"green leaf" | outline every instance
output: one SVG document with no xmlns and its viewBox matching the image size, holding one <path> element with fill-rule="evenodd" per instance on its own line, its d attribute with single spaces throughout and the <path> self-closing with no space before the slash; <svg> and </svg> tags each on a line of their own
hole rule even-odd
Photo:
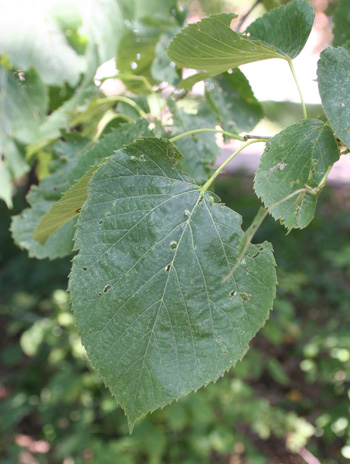
<svg viewBox="0 0 350 464">
<path fill-rule="evenodd" d="M 321 53 L 321 57 L 318 63 L 318 84 L 323 107 L 326 115 L 330 124 L 338 136 L 349 149 L 350 147 L 350 77 L 350 53 L 343 48 L 327 48 Z"/>
<path fill-rule="evenodd" d="M 80 211 L 87 197 L 88 189 L 88 183 L 97 167 L 98 164 L 105 158 L 111 155 L 124 144 L 131 143 L 133 140 L 142 136 L 148 136 L 152 134 L 148 129 L 148 122 L 145 120 L 140 120 L 136 123 L 124 124 L 117 129 L 105 136 L 99 141 L 88 151 L 82 154 L 71 168 L 67 178 L 67 182 L 70 187 L 50 208 L 42 217 L 39 223 L 37 223 L 32 237 L 42 245 L 57 231 L 69 221 L 79 215 Z M 75 182 L 78 177 L 79 181 Z"/>
<path fill-rule="evenodd" d="M 130 431 L 138 418 L 172 401 L 217 379 L 233 366 L 246 353 L 250 340 L 265 323 L 274 298 L 276 281 L 275 266 L 271 245 L 267 243 L 252 246 L 234 275 L 224 283 L 222 278 L 232 268 L 241 234 L 241 216 L 218 202 L 208 193 L 203 194 L 191 178 L 177 169 L 176 164 L 182 157 L 172 143 L 162 139 L 142 139 L 120 150 L 99 167 L 89 183 L 89 195 L 78 222 L 75 240 L 79 253 L 74 259 L 69 285 L 72 304 L 79 332 L 90 360 L 127 414 Z"/>
<path fill-rule="evenodd" d="M 248 132 L 254 128 L 263 116 L 263 110 L 261 105 L 255 97 L 247 79 L 239 69 L 234 69 L 231 74 L 227 73 L 222 74 L 209 81 L 206 87 L 206 96 L 209 103 L 217 114 L 219 123 L 223 129 L 232 132 L 238 133 L 243 131 Z"/>
<path fill-rule="evenodd" d="M 215 133 L 211 132 L 205 132 L 194 134 L 181 138 L 174 143 L 182 153 L 185 153 L 184 159 L 180 164 L 180 168 L 190 175 L 198 184 L 202 184 L 207 181 L 212 171 L 212 168 L 217 158 L 221 152 L 216 143 Z M 215 128 L 217 121 L 216 116 L 211 110 L 211 108 L 204 104 L 200 105 L 196 114 L 190 114 L 178 107 L 172 102 L 168 100 L 168 105 L 173 115 L 172 137 L 189 130 L 188 128 L 194 129 L 201 128 Z"/>
<path fill-rule="evenodd" d="M 11 194 L 11 181 L 25 174 L 29 169 L 22 152 L 16 142 L 27 143 L 35 139 L 38 134 L 39 127 L 45 116 L 47 105 L 47 92 L 45 87 L 41 80 L 33 71 L 26 73 L 22 72 L 18 73 L 7 70 L 0 66 L 0 143 L 1 169 L 1 181 L 0 198 L 6 201 L 8 207 L 12 207 Z"/>
<path fill-rule="evenodd" d="M 266 13 L 261 17 L 257 19 L 247 28 L 246 32 L 250 34 L 250 39 L 259 39 L 264 43 L 271 44 L 275 46 L 278 52 L 287 56 L 292 59 L 299 55 L 299 54 L 304 47 L 312 28 L 315 16 L 312 6 L 305 0 L 293 0 L 286 5 L 272 10 Z"/>
<path fill-rule="evenodd" d="M 179 81 L 179 77 L 173 62 L 171 62 L 167 54 L 167 50 L 173 36 L 177 32 L 178 28 L 173 34 L 168 33 L 166 34 L 161 34 L 158 42 L 155 48 L 155 57 L 152 63 L 151 68 L 151 73 L 153 78 L 158 81 L 163 81 L 167 82 L 172 85 L 176 85 Z"/>
<path fill-rule="evenodd" d="M 334 26 L 333 31 L 334 34 L 333 43 L 334 46 L 343 46 L 346 42 L 350 40 L 350 26 L 349 28 L 350 20 L 350 0 L 340 0 L 338 3 L 336 8 L 334 12 L 333 19 Z"/>
<path fill-rule="evenodd" d="M 35 69 L 46 84 L 51 85 L 62 85 L 66 82 L 73 86 L 77 84 L 81 73 L 84 69 L 84 60 L 69 45 L 60 29 L 44 8 L 35 2 L 28 2 L 24 0 L 19 0 L 15 2 L 2 2 L 0 10 L 0 55 L 6 54 L 11 63 L 23 70 Z"/>
<path fill-rule="evenodd" d="M 306 227 L 311 221 L 314 215 L 317 200 L 317 196 L 307 192 L 303 192 L 283 201 L 289 195 L 307 185 L 312 188 L 318 187 L 328 170 L 339 157 L 339 153 L 336 142 L 330 128 L 321 121 L 314 119 L 307 119 L 288 127 L 268 141 L 255 177 L 254 184 L 255 191 L 267 208 L 278 202 L 282 202 L 270 210 L 271 215 L 276 219 L 280 219 L 287 229 Z"/>
<path fill-rule="evenodd" d="M 71 187 L 70 187 L 56 203 L 53 203 L 49 211 L 45 214 L 44 214 L 34 231 L 33 238 L 42 245 L 44 245 L 51 235 L 62 227 L 66 223 L 80 214 L 80 211 L 87 198 L 88 188 L 88 183 L 98 166 L 94 166 Z"/>
<path fill-rule="evenodd" d="M 178 66 L 206 71 L 205 75 L 198 74 L 203 78 L 211 77 L 244 64 L 272 58 L 285 58 L 285 56 L 278 53 L 273 45 L 265 45 L 257 41 L 251 40 L 247 37 L 237 33 L 230 28 L 231 21 L 238 15 L 222 13 L 203 19 L 197 23 L 189 25 L 176 35 L 169 47 L 168 54 L 171 60 L 175 62 Z"/>
<path fill-rule="evenodd" d="M 81 153 L 86 149 L 90 141 L 81 137 L 72 136 L 68 142 L 58 142 L 54 147 L 56 158 L 52 163 L 50 167 L 51 175 L 43 179 L 38 186 L 32 186 L 26 199 L 31 207 L 25 209 L 18 215 L 13 217 L 11 227 L 13 238 L 17 245 L 28 250 L 29 256 L 41 259 L 47 258 L 54 259 L 68 255 L 72 252 L 75 220 L 67 224 L 49 238 L 44 246 L 40 244 L 33 239 L 33 233 L 42 216 L 50 209 L 51 205 L 60 199 L 63 192 L 69 188 L 68 178 L 71 171 Z"/>
</svg>

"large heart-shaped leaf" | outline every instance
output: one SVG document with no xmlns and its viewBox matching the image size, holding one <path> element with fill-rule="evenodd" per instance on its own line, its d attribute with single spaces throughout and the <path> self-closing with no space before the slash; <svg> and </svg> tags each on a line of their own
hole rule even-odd
<svg viewBox="0 0 350 464">
<path fill-rule="evenodd" d="M 89 183 L 89 194 L 78 222 L 75 240 L 79 254 L 74 258 L 69 287 L 72 305 L 81 337 L 89 358 L 128 415 L 130 430 L 139 417 L 215 380 L 234 365 L 247 351 L 249 342 L 266 321 L 275 294 L 276 276 L 271 244 L 252 245 L 234 274 L 227 281 L 223 278 L 231 271 L 237 257 L 241 230 L 241 217 L 198 187 L 191 178 L 177 169 L 176 164 L 182 156 L 168 140 L 150 138 L 140 140 L 120 150 L 99 167 Z"/>
<path fill-rule="evenodd" d="M 312 6 L 305 0 L 294 0 L 284 6 L 281 6 L 266 13 L 261 17 L 257 19 L 247 28 L 246 32 L 250 34 L 250 38 L 259 39 L 265 43 L 273 44 L 279 52 L 293 59 L 298 55 L 304 47 L 309 36 L 313 25 L 315 15 Z"/>
<path fill-rule="evenodd" d="M 319 89 L 323 107 L 329 122 L 340 139 L 350 148 L 350 62 L 350 53 L 342 47 L 337 48 L 327 48 L 321 53 L 321 57 L 318 63 L 318 79 Z"/>
<path fill-rule="evenodd" d="M 211 77 L 244 64 L 272 58 L 285 58 L 285 56 L 278 52 L 273 45 L 263 44 L 259 41 L 251 40 L 246 36 L 239 34 L 230 28 L 231 21 L 238 15 L 222 13 L 203 19 L 197 23 L 189 25 L 185 28 L 174 38 L 169 47 L 168 52 L 170 59 L 180 66 L 205 71 L 204 73 L 199 73 L 197 81 Z M 187 86 L 184 80 L 183 83 L 184 88 L 191 87 L 195 81 L 192 75 Z"/>
<path fill-rule="evenodd" d="M 263 201 L 266 207 L 270 207 L 279 202 L 278 206 L 272 208 L 270 212 L 275 219 L 280 219 L 287 229 L 306 227 L 313 218 L 317 200 L 317 196 L 308 192 L 301 192 L 283 202 L 283 199 L 308 185 L 311 189 L 318 187 L 328 170 L 339 157 L 339 151 L 334 137 L 330 128 L 321 121 L 314 119 L 307 119 L 288 127 L 268 141 L 255 177 L 254 186 L 256 193 Z"/>
</svg>

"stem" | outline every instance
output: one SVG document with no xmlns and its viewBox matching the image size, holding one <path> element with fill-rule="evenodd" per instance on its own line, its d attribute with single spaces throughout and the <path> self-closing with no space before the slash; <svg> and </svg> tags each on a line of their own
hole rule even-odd
<svg viewBox="0 0 350 464">
<path fill-rule="evenodd" d="M 307 115 L 306 108 L 299 84 L 297 79 L 293 64 L 291 59 L 289 57 L 287 60 L 291 71 L 294 79 L 300 96 L 302 108 L 303 110 L 303 115 L 304 119 L 307 119 Z"/>
<path fill-rule="evenodd" d="M 247 140 L 243 137 L 242 137 L 237 134 L 230 133 L 226 131 L 209 128 L 199 128 L 201 129 L 196 129 L 184 132 L 185 133 L 180 134 L 169 139 L 171 143 L 185 136 L 197 133 L 204 132 L 212 132 L 221 133 L 230 137 L 241 141 Z"/>
<path fill-rule="evenodd" d="M 132 107 L 138 112 L 141 117 L 146 118 L 147 114 L 141 109 L 139 105 L 138 105 L 131 99 L 127 97 L 119 95 L 115 96 L 98 99 L 98 103 L 100 104 L 120 101 L 125 103 Z"/>
<path fill-rule="evenodd" d="M 309 188 L 302 188 L 295 191 L 283 198 L 266 209 L 262 207 L 259 208 L 258 212 L 254 218 L 253 221 L 243 235 L 240 241 L 239 248 L 240 251 L 237 259 L 235 264 L 231 270 L 228 275 L 226 275 L 222 282 L 226 282 L 234 273 L 240 264 L 246 252 L 249 247 L 254 236 L 256 232 L 261 225 L 265 218 L 272 209 L 278 206 L 282 203 L 299 194 L 307 192 L 315 196 L 322 187 L 320 183 L 319 187 L 313 189 Z"/>
<path fill-rule="evenodd" d="M 241 151 L 246 147 L 254 143 L 264 142 L 268 141 L 265 139 L 261 139 L 257 140 L 251 140 L 247 142 L 244 144 L 231 155 L 229 157 L 224 163 L 219 166 L 219 167 L 209 179 L 201 188 L 200 190 L 202 194 L 207 190 L 216 178 L 229 162 Z"/>
</svg>

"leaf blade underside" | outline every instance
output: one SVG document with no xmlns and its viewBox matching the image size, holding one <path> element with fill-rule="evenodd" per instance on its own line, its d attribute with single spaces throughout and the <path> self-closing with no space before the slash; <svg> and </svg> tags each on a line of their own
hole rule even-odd
<svg viewBox="0 0 350 464">
<path fill-rule="evenodd" d="M 198 80 L 205 79 L 235 68 L 243 64 L 273 58 L 281 58 L 285 59 L 285 56 L 277 52 L 274 46 L 251 40 L 246 36 L 239 34 L 230 28 L 231 21 L 238 15 L 232 14 L 221 13 L 202 19 L 199 23 L 190 24 L 174 37 L 168 49 L 168 55 L 178 66 L 190 68 L 205 72 L 197 74 Z M 186 89 L 192 86 L 195 82 L 196 76 L 191 76 L 186 86 L 186 78 L 181 85 Z"/>
<path fill-rule="evenodd" d="M 161 139 L 143 139 L 124 148 L 100 166 L 89 183 L 89 195 L 79 219 L 75 239 L 79 254 L 74 258 L 69 287 L 72 305 L 80 334 L 90 360 L 127 414 L 130 431 L 138 418 L 218 378 L 238 361 L 247 351 L 249 341 L 266 321 L 275 293 L 276 277 L 271 244 L 253 245 L 232 278 L 225 283 L 222 279 L 232 268 L 237 256 L 239 239 L 242 235 L 240 216 L 223 205 L 215 203 L 210 194 L 203 194 L 191 178 L 177 170 L 175 163 L 181 159 L 175 147 L 168 141 Z"/>
</svg>

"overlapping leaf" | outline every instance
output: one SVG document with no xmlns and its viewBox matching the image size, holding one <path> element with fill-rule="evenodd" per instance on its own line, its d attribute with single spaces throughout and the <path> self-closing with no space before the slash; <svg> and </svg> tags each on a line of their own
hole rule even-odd
<svg viewBox="0 0 350 464">
<path fill-rule="evenodd" d="M 274 58 L 285 58 L 285 56 L 278 52 L 273 45 L 263 44 L 258 41 L 251 40 L 247 37 L 237 33 L 230 28 L 231 21 L 238 15 L 222 13 L 203 19 L 197 23 L 189 25 L 185 28 L 174 38 L 169 47 L 168 54 L 171 60 L 175 62 L 178 66 L 191 68 L 204 71 L 203 76 L 200 72 L 197 77 L 197 81 L 219 74 L 247 63 Z M 188 84 L 183 80 L 183 87 L 187 89 L 191 87 L 196 80 L 192 75 Z"/>
<path fill-rule="evenodd" d="M 288 127 L 268 141 L 255 177 L 254 186 L 256 193 L 263 200 L 265 207 L 271 207 L 277 203 L 280 203 L 271 209 L 272 216 L 276 219 L 280 219 L 287 229 L 306 227 L 313 218 L 317 200 L 317 196 L 307 192 L 302 192 L 284 201 L 286 197 L 307 186 L 315 189 L 323 179 L 328 170 L 339 157 L 339 151 L 331 129 L 321 121 L 314 119 L 307 119 Z"/>
<path fill-rule="evenodd" d="M 185 154 L 183 161 L 180 162 L 180 168 L 190 175 L 199 184 L 206 182 L 209 177 L 216 159 L 220 154 L 220 150 L 216 142 L 215 133 L 211 132 L 204 132 L 191 135 L 178 139 L 175 144 L 181 152 Z M 200 105 L 196 114 L 190 114 L 178 107 L 173 102 L 168 101 L 169 107 L 173 115 L 172 137 L 191 129 L 214 128 L 217 123 L 216 115 L 207 104 Z"/>
<path fill-rule="evenodd" d="M 267 243 L 251 247 L 233 276 L 225 282 L 223 278 L 232 268 L 236 258 L 241 231 L 241 216 L 218 202 L 208 193 L 203 194 L 191 178 L 177 169 L 176 164 L 182 157 L 171 142 L 160 139 L 142 139 L 120 150 L 99 167 L 89 183 L 89 194 L 78 223 L 75 239 L 79 254 L 74 258 L 69 288 L 79 333 L 91 361 L 128 415 L 130 430 L 139 417 L 215 380 L 234 365 L 246 353 L 250 340 L 264 323 L 271 308 L 275 292 L 276 279 L 271 246 Z"/>
<path fill-rule="evenodd" d="M 313 9 L 309 3 L 305 0 L 293 0 L 286 5 L 272 10 L 266 13 L 261 17 L 257 19 L 247 28 L 246 32 L 250 34 L 250 39 L 259 39 L 264 43 L 275 45 L 277 51 L 287 56 L 292 59 L 299 55 L 299 54 L 304 47 L 312 28 L 315 16 Z"/>
<path fill-rule="evenodd" d="M 73 165 L 70 166 L 70 170 L 67 174 L 65 189 L 61 191 L 63 195 L 56 199 L 58 202 L 53 202 L 45 213 L 40 219 L 32 230 L 34 239 L 44 246 L 47 241 L 52 235 L 58 231 L 69 221 L 77 216 L 87 197 L 88 183 L 98 164 L 105 158 L 111 155 L 124 144 L 128 144 L 141 136 L 148 136 L 152 134 L 148 129 L 148 122 L 145 120 L 140 120 L 135 123 L 125 124 L 114 131 L 106 135 L 89 150 L 78 157 Z M 74 222 L 71 227 L 76 223 Z"/>
<path fill-rule="evenodd" d="M 339 138 L 350 148 L 350 57 L 350 53 L 342 47 L 337 48 L 327 48 L 321 53 L 321 57 L 318 63 L 318 81 L 320 94 L 324 110 L 329 122 Z"/>
<path fill-rule="evenodd" d="M 248 132 L 253 129 L 263 116 L 263 110 L 261 105 L 255 97 L 248 80 L 239 69 L 234 69 L 231 74 L 225 73 L 218 76 L 208 82 L 206 89 L 206 96 L 208 101 L 218 116 L 218 121 L 224 130 L 237 133 L 244 131 Z"/>
</svg>

